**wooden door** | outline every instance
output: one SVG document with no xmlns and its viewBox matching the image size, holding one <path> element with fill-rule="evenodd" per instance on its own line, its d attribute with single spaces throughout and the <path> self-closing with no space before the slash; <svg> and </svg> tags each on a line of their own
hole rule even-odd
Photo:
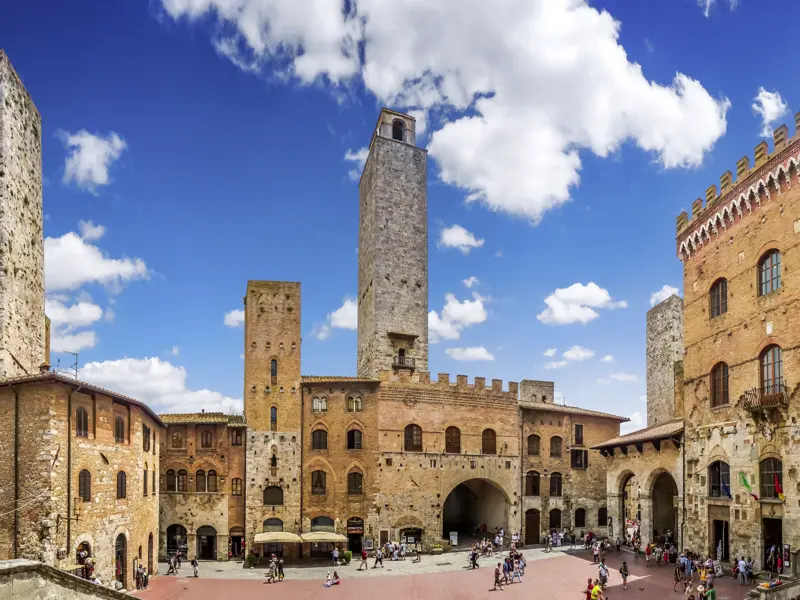
<svg viewBox="0 0 800 600">
<path fill-rule="evenodd" d="M 525 544 L 528 545 L 538 544 L 541 542 L 540 537 L 540 512 L 536 509 L 528 509 L 525 514 Z"/>
</svg>

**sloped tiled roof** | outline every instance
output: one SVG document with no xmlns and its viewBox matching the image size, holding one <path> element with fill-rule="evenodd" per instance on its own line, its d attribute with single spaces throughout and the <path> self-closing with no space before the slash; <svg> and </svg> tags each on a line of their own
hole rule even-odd
<svg viewBox="0 0 800 600">
<path fill-rule="evenodd" d="M 50 381 L 67 385 L 81 391 L 98 393 L 106 395 L 116 400 L 132 404 L 141 408 L 161 426 L 166 426 L 162 420 L 148 405 L 143 402 L 130 397 L 77 379 L 53 372 L 47 372 L 42 374 L 12 378 L 0 380 L 0 387 L 19 385 L 29 383 Z"/>
<path fill-rule="evenodd" d="M 675 420 L 639 430 L 626 435 L 617 437 L 592 447 L 594 449 L 601 449 L 622 446 L 642 442 L 669 438 L 683 431 L 684 427 L 683 420 Z"/>
<path fill-rule="evenodd" d="M 175 424 L 225 424 L 229 426 L 244 426 L 245 423 L 243 415 L 231 415 L 220 412 L 202 412 L 198 413 L 188 413 L 166 414 L 160 415 L 162 420 L 168 425 Z"/>
<path fill-rule="evenodd" d="M 379 380 L 373 379 L 356 377 L 340 376 L 328 376 L 304 375 L 301 378 L 302 383 L 334 382 L 358 382 L 377 383 Z"/>
<path fill-rule="evenodd" d="M 568 414 L 572 414 L 613 419 L 622 422 L 626 422 L 630 420 L 625 417 L 578 407 L 538 402 L 528 402 L 522 401 L 519 403 L 521 408 L 525 409 Z"/>
</svg>

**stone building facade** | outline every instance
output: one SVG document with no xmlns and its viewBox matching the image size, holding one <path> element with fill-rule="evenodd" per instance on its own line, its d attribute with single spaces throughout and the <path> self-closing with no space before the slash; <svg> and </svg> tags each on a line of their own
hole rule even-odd
<svg viewBox="0 0 800 600">
<path fill-rule="evenodd" d="M 167 428 L 161 453 L 159 554 L 162 560 L 179 550 L 188 558 L 225 560 L 243 555 L 245 505 L 244 500 L 244 439 L 246 435 L 244 417 L 202 412 L 197 414 L 160 415 Z"/>
<path fill-rule="evenodd" d="M 158 481 L 159 439 L 163 436 L 164 424 L 147 406 L 133 399 L 60 375 L 45 373 L 37 376 L 0 380 L 0 411 L 10 417 L 0 422 L 0 497 L 12 500 L 14 509 L 0 517 L 0 559 L 29 558 L 66 570 L 76 564 L 78 550 L 86 549 L 96 562 L 96 571 L 104 581 L 117 580 L 130 590 L 135 566 L 143 563 L 151 574 L 157 572 L 159 493 L 154 484 Z"/>
<path fill-rule="evenodd" d="M 0 324 L 0 378 L 36 375 L 45 358 L 44 268 L 42 200 L 41 116 L 5 53 L 0 49 L 0 208 Z"/>
<path fill-rule="evenodd" d="M 795 260 L 800 264 L 800 182 L 797 177 L 800 160 L 800 113 L 795 134 L 791 139 L 785 124 L 774 131 L 772 152 L 765 141 L 756 146 L 754 166 L 746 156 L 737 162 L 735 181 L 730 171 L 721 176 L 719 190 L 713 185 L 692 206 L 692 219 L 684 212 L 677 218 L 677 250 L 684 267 L 684 373 L 686 492 L 687 543 L 706 552 L 728 556 L 752 555 L 760 567 L 770 545 L 797 547 L 800 542 L 800 511 L 797 500 L 800 489 L 800 433 L 797 397 L 800 386 L 800 331 L 796 325 L 800 320 L 800 270 L 795 276 Z M 748 482 L 757 498 L 749 493 L 744 482 Z"/>
<path fill-rule="evenodd" d="M 683 301 L 678 295 L 672 295 L 648 311 L 646 319 L 646 375 L 647 397 L 647 426 L 654 426 L 671 420 L 682 414 L 683 350 Z"/>
</svg>

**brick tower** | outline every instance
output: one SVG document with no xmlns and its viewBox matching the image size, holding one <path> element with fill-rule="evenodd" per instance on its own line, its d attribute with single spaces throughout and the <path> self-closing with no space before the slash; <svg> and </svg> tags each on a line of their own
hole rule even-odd
<svg viewBox="0 0 800 600">
<path fill-rule="evenodd" d="M 42 192 L 41 118 L 33 102 L 7 57 L 4 51 L 0 50 L 0 379 L 11 377 L 38 374 L 40 366 L 46 359 L 44 296 L 44 266 Z"/>
<path fill-rule="evenodd" d="M 427 152 L 415 145 L 415 120 L 407 115 L 383 109 L 372 137 L 359 188 L 358 333 L 357 373 L 361 377 L 376 377 L 379 371 L 393 369 L 428 370 L 428 330 L 427 323 L 428 303 Z"/>
<path fill-rule="evenodd" d="M 246 435 L 246 500 L 245 535 L 248 548 L 255 548 L 253 540 L 255 533 L 278 528 L 278 520 L 283 531 L 299 531 L 301 496 L 301 418 L 302 404 L 301 383 L 300 282 L 248 281 L 245 303 L 245 372 L 244 409 L 247 426 Z M 276 492 L 283 504 L 274 499 Z"/>
</svg>

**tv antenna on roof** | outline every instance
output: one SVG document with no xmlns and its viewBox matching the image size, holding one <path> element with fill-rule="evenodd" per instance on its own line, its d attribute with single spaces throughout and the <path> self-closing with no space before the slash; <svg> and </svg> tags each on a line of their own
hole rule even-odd
<svg viewBox="0 0 800 600">
<path fill-rule="evenodd" d="M 78 379 L 79 361 L 79 357 L 77 352 L 63 352 L 63 354 L 68 354 L 74 358 L 74 363 L 69 366 L 66 370 L 62 371 L 60 368 L 60 356 L 57 360 L 56 372 L 68 374 L 72 376 L 76 379 Z"/>
</svg>

